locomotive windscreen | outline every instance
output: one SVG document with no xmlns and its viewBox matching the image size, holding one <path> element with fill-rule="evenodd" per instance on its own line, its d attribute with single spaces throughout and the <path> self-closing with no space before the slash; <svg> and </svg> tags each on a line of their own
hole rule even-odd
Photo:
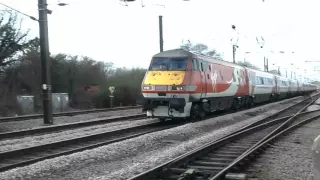
<svg viewBox="0 0 320 180">
<path fill-rule="evenodd" d="M 170 70 L 174 70 L 179 71 L 186 70 L 187 64 L 187 58 L 173 58 L 157 57 L 153 58 L 153 59 L 149 68 L 149 70 L 155 70 L 159 71 L 164 70 L 162 71 Z"/>
</svg>

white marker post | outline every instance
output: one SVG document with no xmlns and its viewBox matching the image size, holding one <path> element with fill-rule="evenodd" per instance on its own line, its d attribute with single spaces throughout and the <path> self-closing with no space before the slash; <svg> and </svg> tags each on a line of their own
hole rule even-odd
<svg viewBox="0 0 320 180">
<path fill-rule="evenodd" d="M 113 94 L 115 90 L 115 87 L 114 86 L 110 86 L 109 89 L 110 93 L 110 97 L 109 95 L 110 99 L 110 108 L 114 107 L 113 106 L 113 98 L 114 98 Z"/>
</svg>

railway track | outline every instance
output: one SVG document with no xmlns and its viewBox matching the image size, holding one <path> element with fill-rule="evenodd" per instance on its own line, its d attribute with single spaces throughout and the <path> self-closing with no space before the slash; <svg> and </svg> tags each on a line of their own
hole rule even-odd
<svg viewBox="0 0 320 180">
<path fill-rule="evenodd" d="M 167 129 L 176 127 L 181 125 L 181 123 L 178 124 L 173 121 L 164 123 L 159 120 L 154 120 L 154 121 L 146 123 L 142 125 L 137 125 L 129 128 L 119 129 L 113 131 L 105 132 L 84 136 L 74 138 L 35 146 L 12 150 L 4 152 L 0 152 L 0 171 L 3 171 L 18 167 L 23 166 L 47 159 L 69 154 L 85 150 L 94 148 L 112 143 L 113 143 L 140 136 L 146 134 Z"/>
<path fill-rule="evenodd" d="M 110 123 L 118 121 L 133 120 L 131 121 L 136 120 L 144 118 L 146 118 L 146 114 L 138 114 L 134 115 L 124 116 L 114 117 L 110 117 L 96 120 L 84 121 L 72 123 L 68 123 L 56 125 L 46 126 L 23 130 L 13 131 L 8 132 L 0 133 L 0 140 L 2 140 L 8 138 L 16 138 L 24 136 L 37 135 L 50 133 L 62 131 L 66 130 L 70 130 L 78 128 L 104 124 Z"/>
<path fill-rule="evenodd" d="M 0 152 L 0 171 L 8 170 L 17 167 L 23 166 L 47 159 L 56 157 L 94 148 L 116 142 L 121 141 L 150 133 L 180 126 L 184 123 L 171 121 L 165 122 L 156 121 L 142 125 L 138 125 L 133 127 L 106 132 L 74 138 L 66 140 L 24 148 L 12 150 L 4 152 Z M 132 120 L 146 117 L 145 113 L 136 115 L 113 118 L 104 120 L 88 121 L 76 123 L 71 123 L 60 125 L 37 128 L 29 130 L 16 131 L 0 134 L 0 139 L 21 137 L 19 136 L 37 135 L 43 133 L 47 133 L 61 131 L 66 129 L 70 129 L 93 125 L 106 123 L 123 120 Z M 296 106 L 302 105 L 307 102 L 303 101 L 282 110 L 281 112 L 285 112 L 289 108 L 297 108 Z M 286 120 L 292 116 L 283 116 L 279 119 Z M 309 114 L 311 112 L 302 112 L 305 114 Z M 271 116 L 276 117 L 277 113 Z"/>
<path fill-rule="evenodd" d="M 250 163 L 250 159 L 255 157 L 261 153 L 268 143 L 275 139 L 282 134 L 291 130 L 303 124 L 320 117 L 319 111 L 307 112 L 303 111 L 316 100 L 320 96 L 317 94 L 312 97 L 308 98 L 303 101 L 282 110 L 277 113 L 259 121 L 246 126 L 216 141 L 204 145 L 182 155 L 159 166 L 138 175 L 129 180 L 145 180 L 150 179 L 157 180 L 167 180 L 171 179 L 182 180 L 206 180 L 231 179 L 241 179 L 245 180 L 246 175 L 241 173 L 247 162 Z M 294 125 L 290 126 L 293 122 L 297 123 Z"/>
<path fill-rule="evenodd" d="M 126 106 L 122 107 L 111 108 L 93 109 L 89 110 L 73 111 L 65 112 L 53 113 L 53 117 L 68 116 L 72 116 L 82 114 L 93 113 L 102 112 L 115 111 L 131 109 L 138 109 L 143 107 L 141 106 Z M 0 123 L 6 122 L 19 121 L 32 119 L 43 118 L 43 114 L 31 114 L 33 115 L 28 115 L 9 117 L 1 117 L 0 119 Z"/>
<path fill-rule="evenodd" d="M 65 130 L 70 130 L 78 128 L 109 123 L 118 121 L 131 120 L 137 120 L 142 118 L 146 118 L 146 114 L 142 113 L 140 114 L 131 115 L 127 116 L 111 117 L 95 120 L 84 121 L 71 123 L 67 123 L 55 125 L 46 126 L 38 127 L 30 129 L 13 131 L 0 133 L 0 140 L 2 140 L 8 138 L 18 138 L 24 136 L 39 135 L 49 133 L 57 132 Z M 217 113 L 214 113 L 206 117 L 205 119 L 208 119 L 224 115 L 229 113 L 227 112 L 222 112 Z M 260 104 L 255 107 L 258 107 L 265 104 Z M 246 114 L 255 115 L 250 112 Z M 245 110 L 247 109 L 239 109 L 239 111 Z M 289 102 L 282 102 L 285 103 L 291 103 Z M 292 105 L 295 106 L 297 105 Z"/>
</svg>

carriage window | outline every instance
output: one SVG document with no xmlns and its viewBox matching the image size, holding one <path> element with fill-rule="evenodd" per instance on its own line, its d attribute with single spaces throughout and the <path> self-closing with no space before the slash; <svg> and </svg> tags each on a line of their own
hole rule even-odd
<svg viewBox="0 0 320 180">
<path fill-rule="evenodd" d="M 283 85 L 286 86 L 287 86 L 287 82 L 283 81 Z"/>
<path fill-rule="evenodd" d="M 149 70 L 182 70 L 186 70 L 187 64 L 187 58 L 174 58 L 160 57 L 156 57 L 154 58 L 153 58 L 152 62 L 150 65 Z"/>
<path fill-rule="evenodd" d="M 209 63 L 208 67 L 211 72 L 211 65 Z"/>
<path fill-rule="evenodd" d="M 208 68 L 208 63 L 206 62 L 202 62 L 203 66 L 203 71 L 206 71 Z"/>
<path fill-rule="evenodd" d="M 255 75 L 254 77 L 251 73 L 250 76 L 250 80 L 252 84 L 255 84 Z"/>
<path fill-rule="evenodd" d="M 193 59 L 192 62 L 192 70 L 199 70 L 199 66 L 198 61 L 197 59 Z"/>
<path fill-rule="evenodd" d="M 204 71 L 203 65 L 202 61 L 200 64 L 201 68 L 201 71 Z"/>
<path fill-rule="evenodd" d="M 262 79 L 260 77 L 256 77 L 256 80 L 258 85 L 262 85 Z"/>
</svg>

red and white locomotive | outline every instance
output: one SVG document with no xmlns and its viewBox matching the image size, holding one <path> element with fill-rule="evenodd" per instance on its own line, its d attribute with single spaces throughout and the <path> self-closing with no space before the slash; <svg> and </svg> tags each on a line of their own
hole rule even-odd
<svg viewBox="0 0 320 180">
<path fill-rule="evenodd" d="M 142 93 L 144 97 L 143 106 L 149 117 L 157 117 L 163 120 L 167 118 L 184 118 L 188 117 L 197 118 L 203 118 L 207 112 L 211 112 L 219 110 L 234 109 L 245 106 L 249 107 L 256 103 L 277 100 L 311 92 L 317 90 L 317 86 L 307 83 L 300 82 L 266 72 L 255 70 L 225 61 L 217 60 L 212 57 L 205 56 L 197 53 L 191 52 L 181 49 L 175 49 L 159 53 L 153 56 L 150 66 L 144 77 L 142 84 Z"/>
</svg>

